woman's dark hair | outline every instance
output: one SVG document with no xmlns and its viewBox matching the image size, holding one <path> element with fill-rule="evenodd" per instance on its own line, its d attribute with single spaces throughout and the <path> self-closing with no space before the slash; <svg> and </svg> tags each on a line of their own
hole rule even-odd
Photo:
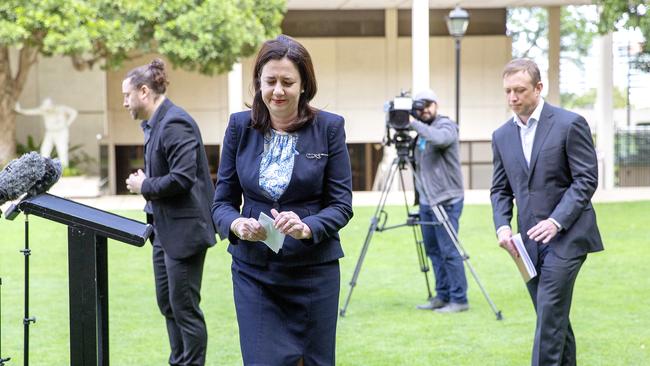
<svg viewBox="0 0 650 366">
<path fill-rule="evenodd" d="M 144 85 L 158 94 L 164 94 L 169 83 L 165 69 L 165 65 L 163 61 L 157 58 L 149 64 L 137 67 L 128 72 L 126 78 L 129 79 L 129 83 L 136 88 L 139 88 Z"/>
<path fill-rule="evenodd" d="M 252 127 L 265 132 L 269 129 L 271 125 L 270 114 L 262 98 L 261 91 L 261 73 L 264 66 L 271 60 L 280 60 L 286 57 L 295 65 L 299 72 L 302 84 L 301 92 L 298 105 L 298 115 L 297 119 L 288 130 L 288 132 L 295 131 L 313 119 L 317 110 L 308 104 L 313 98 L 318 90 L 311 58 L 307 50 L 301 44 L 291 37 L 284 35 L 280 35 L 276 38 L 265 42 L 258 53 L 255 63 L 253 74 L 254 97 L 252 107 Z"/>
</svg>

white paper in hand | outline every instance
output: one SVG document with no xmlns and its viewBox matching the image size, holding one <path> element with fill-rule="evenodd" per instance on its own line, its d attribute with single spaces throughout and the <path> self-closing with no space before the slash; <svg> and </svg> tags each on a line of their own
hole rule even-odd
<svg viewBox="0 0 650 366">
<path fill-rule="evenodd" d="M 518 253 L 519 253 L 519 257 L 515 258 L 514 259 L 523 278 L 526 283 L 531 279 L 537 276 L 537 272 L 527 251 L 524 244 L 520 233 L 517 234 L 512 236 L 512 240 Z"/>
<path fill-rule="evenodd" d="M 266 213 L 261 212 L 258 219 L 259 223 L 263 226 L 267 234 L 267 238 L 263 242 L 272 250 L 277 254 L 282 247 L 285 238 L 285 234 L 280 233 L 274 226 L 274 219 L 265 214 Z"/>
</svg>

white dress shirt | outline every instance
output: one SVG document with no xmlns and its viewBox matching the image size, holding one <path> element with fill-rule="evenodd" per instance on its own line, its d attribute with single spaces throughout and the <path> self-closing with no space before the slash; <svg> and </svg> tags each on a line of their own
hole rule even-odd
<svg viewBox="0 0 650 366">
<path fill-rule="evenodd" d="M 538 123 L 544 103 L 544 100 L 540 96 L 540 100 L 537 106 L 533 112 L 530 116 L 525 124 L 522 122 L 518 115 L 513 114 L 513 121 L 519 128 L 522 146 L 526 162 L 530 167 L 530 160 L 532 152 L 533 144 Z"/>
<path fill-rule="evenodd" d="M 517 114 L 513 112 L 513 121 L 519 128 L 523 153 L 528 166 L 530 167 L 530 160 L 537 127 L 545 101 L 540 97 L 539 103 L 524 125 Z M 505 225 L 497 228 L 497 235 L 504 229 L 510 229 L 511 226 Z M 549 220 L 553 222 L 558 228 L 559 231 L 563 227 L 554 219 L 549 217 Z"/>
</svg>

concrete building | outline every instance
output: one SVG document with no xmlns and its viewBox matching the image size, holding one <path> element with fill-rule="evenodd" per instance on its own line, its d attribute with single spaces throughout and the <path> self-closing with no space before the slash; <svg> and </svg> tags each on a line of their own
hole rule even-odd
<svg viewBox="0 0 650 366">
<path fill-rule="evenodd" d="M 550 43 L 547 100 L 557 104 L 559 100 L 559 5 L 588 4 L 589 0 L 472 0 L 462 1 L 440 0 L 341 0 L 325 2 L 312 0 L 289 0 L 287 13 L 282 26 L 283 32 L 296 38 L 307 47 L 313 58 L 319 89 L 313 105 L 346 117 L 346 130 L 353 169 L 355 190 L 371 190 L 382 153 L 381 142 L 385 134 L 383 104 L 403 90 L 411 90 L 414 85 L 422 85 L 422 80 L 414 80 L 413 74 L 422 75 L 439 96 L 441 114 L 455 116 L 455 63 L 454 40 L 448 33 L 444 18 L 457 3 L 469 11 L 470 20 L 466 35 L 462 38 L 460 98 L 460 130 L 463 169 L 466 188 L 486 188 L 490 185 L 491 167 L 490 137 L 493 130 L 510 116 L 501 87 L 501 69 L 511 57 L 511 40 L 506 33 L 506 6 L 550 6 Z M 83 144 L 83 150 L 97 161 L 97 172 L 106 182 L 107 193 L 124 193 L 124 180 L 131 171 L 143 165 L 143 136 L 138 122 L 133 121 L 122 106 L 121 82 L 128 69 L 149 62 L 156 54 L 126 62 L 120 70 L 76 72 L 65 58 L 41 58 L 33 70 L 20 102 L 25 107 L 37 106 L 43 98 L 48 97 L 79 110 L 80 114 L 71 131 L 71 145 Z M 171 70 L 168 96 L 194 116 L 200 125 L 214 175 L 218 167 L 219 149 L 230 113 L 244 108 L 251 101 L 252 57 L 235 66 L 230 74 L 209 77 L 180 70 Z M 30 134 L 38 139 L 43 131 L 39 119 L 18 116 L 17 140 L 23 143 Z M 428 47 L 428 70 L 414 71 L 413 55 Z M 428 8 L 428 24 L 414 24 L 415 20 Z M 422 39 L 428 39 L 428 44 L 412 44 L 414 31 Z M 411 5 L 421 7 L 412 11 Z"/>
</svg>

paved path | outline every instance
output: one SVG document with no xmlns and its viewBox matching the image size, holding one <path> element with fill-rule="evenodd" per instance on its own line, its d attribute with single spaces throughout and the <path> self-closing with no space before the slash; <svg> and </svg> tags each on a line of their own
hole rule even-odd
<svg viewBox="0 0 650 366">
<path fill-rule="evenodd" d="M 76 201 L 94 207 L 106 210 L 118 210 L 141 209 L 144 207 L 144 201 L 141 196 L 133 195 L 119 195 L 115 196 L 102 196 L 95 198 L 70 198 Z M 642 188 L 620 188 L 609 190 L 598 190 L 594 196 L 593 202 L 622 202 L 631 201 L 650 200 L 650 187 L 644 187 Z M 353 206 L 376 206 L 380 198 L 380 192 L 376 192 L 359 191 L 353 193 Z M 465 204 L 489 204 L 489 190 L 467 190 L 465 193 Z M 404 193 L 400 191 L 395 191 L 388 194 L 386 205 L 400 205 L 404 204 Z M 413 192 L 407 191 L 406 194 L 408 203 L 413 204 Z"/>
<path fill-rule="evenodd" d="M 632 188 L 618 188 L 610 190 L 597 190 L 593 198 L 593 202 L 620 202 L 633 201 L 650 200 L 650 187 L 643 187 L 639 188 L 636 187 Z M 380 198 L 380 192 L 372 192 L 362 191 L 353 193 L 353 205 L 358 206 L 376 206 Z M 465 190 L 465 204 L 490 204 L 490 197 L 489 190 Z M 404 203 L 404 194 L 399 191 L 389 192 L 386 205 L 400 205 Z M 407 191 L 406 193 L 407 199 L 410 204 L 413 202 L 413 192 Z"/>
</svg>

